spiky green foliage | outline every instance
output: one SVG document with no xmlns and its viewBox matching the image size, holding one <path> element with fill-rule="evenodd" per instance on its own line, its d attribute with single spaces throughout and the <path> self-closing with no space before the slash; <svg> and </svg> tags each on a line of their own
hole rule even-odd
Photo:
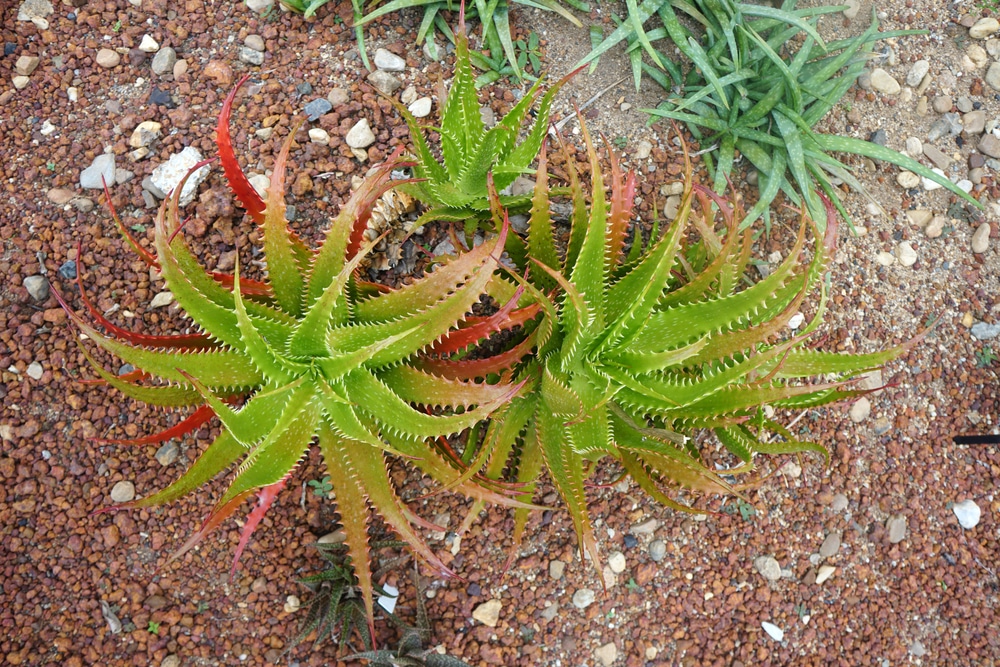
<svg viewBox="0 0 1000 667">
<path fill-rule="evenodd" d="M 747 227 L 763 215 L 768 223 L 770 207 L 780 190 L 797 206 L 805 208 L 822 230 L 826 216 L 820 191 L 830 198 L 844 219 L 850 221 L 834 183 L 842 182 L 868 195 L 849 167 L 829 153 L 851 153 L 895 164 L 932 180 L 977 206 L 978 202 L 945 177 L 894 150 L 854 138 L 821 134 L 812 129 L 850 89 L 869 60 L 868 49 L 879 40 L 927 32 L 910 30 L 879 33 L 874 11 L 870 27 L 858 37 L 825 43 L 816 29 L 820 16 L 843 11 L 843 6 L 796 8 L 797 0 L 786 0 L 780 8 L 731 0 L 646 0 L 640 4 L 628 0 L 628 18 L 582 61 L 590 62 L 618 42 L 627 40 L 637 89 L 642 75 L 646 74 L 671 94 L 655 109 L 644 110 L 654 118 L 669 118 L 684 122 L 695 137 L 704 140 L 706 165 L 714 177 L 714 191 L 724 193 L 737 155 L 745 156 L 758 172 L 759 200 L 741 223 Z M 686 76 L 673 60 L 677 50 L 688 60 Z M 656 27 L 646 31 L 646 22 Z"/>
<path fill-rule="evenodd" d="M 337 637 L 339 651 L 350 645 L 353 635 L 359 636 L 364 649 L 374 650 L 374 641 L 367 624 L 367 613 L 347 548 L 342 544 L 317 543 L 315 546 L 326 563 L 322 571 L 299 580 L 312 594 L 308 602 L 305 617 L 301 623 L 298 635 L 290 643 L 284 654 L 289 653 L 315 630 L 316 634 L 314 648 L 328 637 Z M 401 565 L 407 557 L 399 556 L 380 560 L 377 569 L 373 573 L 373 578 L 376 582 L 385 574 Z M 389 540 L 372 540 L 371 547 L 373 554 L 385 549 L 397 549 L 405 546 L 404 542 Z M 387 595 L 386 591 L 373 584 L 374 592 L 380 596 Z"/>
<path fill-rule="evenodd" d="M 810 324 L 794 333 L 786 326 L 821 280 L 835 242 L 836 224 L 832 214 L 826 232 L 807 244 L 808 218 L 804 215 L 795 243 L 784 262 L 763 280 L 749 286 L 746 274 L 751 248 L 750 230 L 737 232 L 742 211 L 707 188 L 692 183 L 690 162 L 680 210 L 661 236 L 655 229 L 645 244 L 631 216 L 635 176 L 622 174 L 613 154 L 608 185 L 584 127 L 591 174 L 589 197 L 576 173 L 573 159 L 567 156 L 572 206 L 569 234 L 562 238 L 553 232 L 545 150 L 540 159 L 527 240 L 530 263 L 528 279 L 517 278 L 527 298 L 538 304 L 542 315 L 523 340 L 538 352 L 521 366 L 520 376 L 528 382 L 524 392 L 494 418 L 484 440 L 493 455 L 487 475 L 513 474 L 529 500 L 541 471 L 547 471 L 568 509 L 584 549 L 598 562 L 587 502 L 586 481 L 597 460 L 612 458 L 654 499 L 677 510 L 694 511 L 665 491 L 683 489 L 696 493 L 739 494 L 728 477 L 752 471 L 756 456 L 814 451 L 826 456 L 823 446 L 799 440 L 764 412 L 763 405 L 779 411 L 812 407 L 865 393 L 846 384 L 850 377 L 900 355 L 903 346 L 868 355 L 831 354 L 806 348 L 805 342 L 822 318 L 825 290 Z M 723 450 L 709 462 L 691 439 L 706 428 L 714 433 Z M 515 536 L 519 540 L 528 514 L 517 512 Z M 722 211 L 725 227 L 716 230 L 712 205 Z M 630 227 L 633 241 L 626 253 Z"/>
<path fill-rule="evenodd" d="M 441 135 L 440 163 L 424 135 L 425 129 L 407 109 L 396 100 L 391 100 L 407 123 L 415 149 L 413 173 L 419 181 L 404 188 L 430 209 L 414 223 L 419 226 L 431 220 L 476 220 L 489 217 L 490 204 L 486 178 L 491 174 L 497 189 L 503 191 L 520 175 L 528 171 L 536 157 L 547 132 L 549 114 L 554 97 L 569 77 L 563 78 L 542 95 L 535 118 L 529 122 L 529 114 L 541 92 L 542 79 L 535 83 L 516 105 L 492 128 L 487 128 L 483 122 L 474 82 L 464 21 L 462 19 L 456 37 L 456 60 L 453 80 L 444 103 L 440 128 L 432 128 Z M 526 210 L 531 198 L 503 196 L 500 201 L 510 210 Z M 521 143 L 516 143 L 522 130 L 528 134 Z"/>
<path fill-rule="evenodd" d="M 372 575 L 368 559 L 368 524 L 372 509 L 427 563 L 442 572 L 449 572 L 416 531 L 416 526 L 434 527 L 411 513 L 395 492 L 388 473 L 388 457 L 401 458 L 447 488 L 499 502 L 509 502 L 491 483 L 473 483 L 458 459 L 436 442 L 469 428 L 509 401 L 517 387 L 437 377 L 414 364 L 424 349 L 448 349 L 454 334 L 474 344 L 479 328 L 467 316 L 491 283 L 507 231 L 395 291 L 361 281 L 353 271 L 377 240 L 362 246 L 366 219 L 377 197 L 391 186 L 387 176 L 397 163 L 391 158 L 355 191 L 314 250 L 290 231 L 285 220 L 285 167 L 295 132 L 290 133 L 275 162 L 266 202 L 255 194 L 232 154 L 227 121 L 236 89 L 223 106 L 218 131 L 222 162 L 231 186 L 262 231 L 267 281 L 242 280 L 238 266 L 232 277 L 206 273 L 185 240 L 178 201 L 183 182 L 160 209 L 155 222 L 155 254 L 141 251 L 159 269 L 175 300 L 200 334 L 163 336 L 131 333 L 113 325 L 86 303 L 107 333 L 103 333 L 64 304 L 73 321 L 90 341 L 138 369 L 132 375 L 119 378 L 95 363 L 97 375 L 124 395 L 159 407 L 196 409 L 193 414 L 172 430 L 140 440 L 145 443 L 176 436 L 216 416 L 223 430 L 176 483 L 120 508 L 152 507 L 190 493 L 229 468 L 232 480 L 201 529 L 176 555 L 182 554 L 228 517 L 251 495 L 259 494 L 259 502 L 247 520 L 236 556 L 312 443 L 317 442 L 327 469 L 368 618 L 372 619 Z"/>
</svg>

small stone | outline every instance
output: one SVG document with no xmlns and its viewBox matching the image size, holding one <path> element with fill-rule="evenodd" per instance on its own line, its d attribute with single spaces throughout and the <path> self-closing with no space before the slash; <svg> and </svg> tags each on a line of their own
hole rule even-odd
<svg viewBox="0 0 1000 667">
<path fill-rule="evenodd" d="M 603 667 L 612 667 L 618 656 L 618 650 L 617 646 L 614 642 L 610 642 L 594 650 L 594 658 L 599 661 Z"/>
<path fill-rule="evenodd" d="M 661 562 L 664 560 L 666 553 L 666 543 L 661 540 L 655 540 L 648 546 L 648 552 L 651 559 L 655 562 Z"/>
<path fill-rule="evenodd" d="M 907 190 L 915 188 L 920 185 L 920 177 L 916 174 L 912 172 L 904 170 L 897 175 L 897 183 L 902 187 Z"/>
<path fill-rule="evenodd" d="M 847 0 L 844 4 L 848 7 L 843 11 L 843 15 L 850 21 L 853 21 L 859 13 L 861 6 L 860 0 Z"/>
<path fill-rule="evenodd" d="M 765 621 L 761 623 L 761 625 L 765 632 L 773 639 L 779 642 L 783 640 L 784 634 L 783 630 L 770 622 Z"/>
<path fill-rule="evenodd" d="M 370 127 L 368 120 L 366 118 L 362 118 L 350 129 L 345 137 L 345 141 L 350 148 L 357 149 L 365 148 L 373 144 L 377 140 Z"/>
<path fill-rule="evenodd" d="M 12 84 L 16 90 L 22 90 L 28 86 L 30 82 L 30 78 L 26 76 L 21 75 L 12 77 Z"/>
<path fill-rule="evenodd" d="M 411 85 L 404 89 L 400 96 L 400 100 L 403 104 L 408 106 L 418 99 L 418 95 L 417 91 L 415 87 Z"/>
<path fill-rule="evenodd" d="M 395 76 L 390 73 L 382 70 L 377 70 L 369 75 L 366 79 L 370 84 L 385 95 L 391 95 L 403 85 Z"/>
<path fill-rule="evenodd" d="M 179 656 L 175 654 L 171 654 L 166 656 L 160 664 L 160 667 L 181 667 L 181 660 Z"/>
<path fill-rule="evenodd" d="M 907 267 L 913 266 L 917 261 L 918 258 L 916 253 L 909 242 L 904 241 L 898 244 L 894 250 L 894 254 L 896 258 L 902 266 Z"/>
<path fill-rule="evenodd" d="M 936 112 L 941 114 L 949 112 L 953 105 L 953 101 L 951 97 L 946 95 L 939 95 L 932 100 L 932 107 Z"/>
<path fill-rule="evenodd" d="M 104 48 L 98 51 L 95 58 L 96 63 L 101 67 L 106 69 L 110 69 L 118 66 L 121 60 L 120 56 L 115 50 Z"/>
<path fill-rule="evenodd" d="M 966 55 L 973 66 L 973 69 L 977 70 L 985 66 L 989 62 L 989 57 L 986 50 L 978 44 L 971 44 L 967 50 Z"/>
<path fill-rule="evenodd" d="M 17 60 L 14 67 L 16 74 L 23 76 L 30 76 L 37 67 L 40 61 L 39 57 L 36 56 L 22 55 Z"/>
<path fill-rule="evenodd" d="M 943 233 L 944 228 L 948 220 L 943 216 L 935 216 L 931 221 L 924 229 L 925 235 L 929 238 L 939 238 Z"/>
<path fill-rule="evenodd" d="M 174 300 L 173 294 L 169 291 L 157 293 L 150 302 L 149 307 L 152 309 L 163 307 L 170 305 Z"/>
<path fill-rule="evenodd" d="M 973 188 L 973 182 L 968 179 L 961 179 L 955 182 L 956 187 L 966 193 L 970 193 Z"/>
<path fill-rule="evenodd" d="M 159 49 L 159 44 L 152 36 L 145 34 L 142 38 L 138 48 L 141 51 L 145 53 L 156 53 Z"/>
<path fill-rule="evenodd" d="M 67 97 L 70 102 L 74 102 L 78 101 L 79 97 L 79 89 L 76 87 L 68 87 L 66 93 L 67 91 Z"/>
<path fill-rule="evenodd" d="M 115 157 L 113 153 L 104 153 L 94 158 L 90 166 L 83 170 L 80 175 L 80 187 L 87 189 L 103 189 L 104 186 L 102 180 L 109 185 L 115 184 Z"/>
<path fill-rule="evenodd" d="M 301 600 L 297 596 L 293 595 L 286 596 L 286 601 L 283 606 L 283 610 L 287 613 L 291 614 L 297 612 L 301 605 Z"/>
<path fill-rule="evenodd" d="M 841 512 L 847 509 L 849 503 L 846 495 L 839 493 L 834 496 L 834 497 L 830 504 L 830 509 L 835 512 Z"/>
<path fill-rule="evenodd" d="M 327 96 L 327 99 L 333 107 L 339 106 L 345 104 L 349 101 L 349 95 L 347 91 L 341 88 L 333 88 Z"/>
<path fill-rule="evenodd" d="M 1000 92 L 1000 61 L 996 61 L 990 65 L 984 78 L 985 82 L 993 89 Z"/>
<path fill-rule="evenodd" d="M 560 560 L 553 560 L 549 562 L 549 575 L 551 579 L 558 580 L 562 578 L 565 571 L 566 563 Z"/>
<path fill-rule="evenodd" d="M 926 653 L 926 649 L 923 644 L 919 640 L 915 640 L 909 645 L 908 650 L 913 656 L 918 658 L 923 657 Z"/>
<path fill-rule="evenodd" d="M 406 66 L 406 61 L 399 56 L 383 48 L 381 48 L 376 51 L 374 58 L 374 64 L 380 70 L 387 72 L 401 72 L 405 70 Z"/>
<path fill-rule="evenodd" d="M 886 529 L 888 533 L 888 539 L 891 544 L 897 544 L 905 539 L 907 530 L 907 520 L 905 516 L 900 514 L 890 516 L 886 523 Z"/>
<path fill-rule="evenodd" d="M 619 551 L 614 551 L 608 558 L 608 565 L 614 574 L 620 574 L 625 571 L 627 566 L 626 559 L 623 553 Z"/>
<path fill-rule="evenodd" d="M 24 279 L 23 284 L 25 288 L 33 299 L 38 302 L 44 302 L 49 297 L 49 284 L 46 278 L 40 275 L 33 275 Z"/>
<path fill-rule="evenodd" d="M 579 609 L 584 609 L 591 605 L 596 599 L 595 594 L 593 590 L 584 588 L 585 589 L 580 589 L 575 592 L 572 598 L 572 602 L 575 607 Z"/>
<path fill-rule="evenodd" d="M 330 140 L 329 134 L 323 128 L 311 128 L 308 133 L 311 142 L 323 145 L 328 145 Z M 263 128 L 269 130 L 272 128 Z"/>
<path fill-rule="evenodd" d="M 187 146 L 181 151 L 171 156 L 168 161 L 156 167 L 151 174 L 151 183 L 162 192 L 168 194 L 177 186 L 193 166 L 202 160 L 202 154 L 192 146 Z M 198 188 L 208 175 L 210 170 L 206 164 L 188 177 L 180 196 L 180 206 L 185 206 L 193 200 Z"/>
<path fill-rule="evenodd" d="M 408 109 L 413 116 L 417 118 L 423 118 L 428 116 L 432 109 L 432 98 L 424 96 L 414 101 L 408 106 Z"/>
<path fill-rule="evenodd" d="M 986 122 L 986 112 L 983 110 L 975 110 L 964 114 L 962 118 L 964 132 L 968 135 L 976 135 L 980 134 L 984 131 Z"/>
<path fill-rule="evenodd" d="M 989 247 L 989 242 L 991 229 L 989 223 L 982 223 L 976 230 L 973 235 L 972 238 L 971 246 L 973 253 L 980 254 L 985 252 Z"/>
<path fill-rule="evenodd" d="M 238 51 L 238 57 L 240 61 L 251 65 L 260 66 L 264 63 L 264 54 L 261 52 L 245 46 L 241 46 Z"/>
<path fill-rule="evenodd" d="M 170 93 L 166 90 L 154 86 L 150 88 L 149 97 L 149 103 L 152 105 L 158 105 L 173 109 L 176 105 Z"/>
<path fill-rule="evenodd" d="M 986 133 L 981 138 L 977 147 L 980 152 L 993 158 L 1000 158 L 1000 139 L 991 133 Z"/>
<path fill-rule="evenodd" d="M 933 211 L 926 209 L 914 209 L 906 212 L 906 216 L 910 224 L 921 228 L 927 225 L 933 217 Z"/>
<path fill-rule="evenodd" d="M 499 620 L 499 616 L 502 606 L 501 600 L 497 599 L 492 599 L 480 605 L 473 610 L 472 615 L 474 619 L 489 627 L 496 627 Z"/>
<path fill-rule="evenodd" d="M 168 46 L 158 50 L 152 60 L 151 68 L 154 73 L 161 76 L 172 73 L 174 65 L 177 61 L 177 56 L 176 52 L 173 48 Z"/>
<path fill-rule="evenodd" d="M 158 449 L 155 455 L 156 460 L 160 463 L 160 465 L 165 467 L 170 465 L 176 461 L 179 455 L 179 447 L 176 442 L 171 441 L 165 444 Z"/>
<path fill-rule="evenodd" d="M 274 0 L 246 0 L 246 4 L 249 9 L 259 14 L 262 14 L 269 11 L 274 4 Z"/>
<path fill-rule="evenodd" d="M 966 499 L 954 505 L 952 509 L 962 528 L 969 530 L 973 528 L 979 523 L 981 516 L 981 511 L 978 505 L 972 499 Z"/>
<path fill-rule="evenodd" d="M 309 121 L 315 121 L 332 110 L 333 106 L 331 102 L 324 98 L 316 98 L 307 103 L 302 107 Z"/>
<path fill-rule="evenodd" d="M 997 337 L 1000 333 L 1000 324 L 990 324 L 983 322 L 979 322 L 971 325 L 970 333 L 978 340 L 989 340 Z"/>
<path fill-rule="evenodd" d="M 261 198 L 266 199 L 268 190 L 270 186 L 270 180 L 267 176 L 259 174 L 249 175 L 248 179 L 251 185 Z"/>
<path fill-rule="evenodd" d="M 636 159 L 646 159 L 650 157 L 653 147 L 652 143 L 647 140 L 642 140 L 637 144 L 635 155 Z"/>
<path fill-rule="evenodd" d="M 969 36 L 974 39 L 984 40 L 1000 30 L 1000 21 L 992 17 L 980 18 L 969 30 Z"/>
<path fill-rule="evenodd" d="M 37 381 L 43 376 L 44 370 L 41 364 L 36 361 L 29 364 L 26 370 L 27 376 L 32 379 Z"/>
<path fill-rule="evenodd" d="M 870 142 L 884 147 L 887 143 L 888 139 L 886 131 L 882 128 L 879 128 L 870 135 L 868 139 Z"/>
<path fill-rule="evenodd" d="M 754 566 L 758 573 L 768 581 L 778 581 L 781 577 L 781 569 L 779 564 L 776 559 L 771 556 L 760 556 L 754 559 Z"/>
<path fill-rule="evenodd" d="M 926 177 L 921 177 L 921 183 L 924 190 L 930 192 L 941 188 L 942 186 L 938 182 Z M 944 178 L 945 176 L 944 172 L 940 168 L 934 167 L 931 171 Z"/>
<path fill-rule="evenodd" d="M 919 138 L 915 137 L 910 137 L 906 140 L 905 147 L 905 152 L 912 157 L 916 157 L 922 154 L 922 144 Z"/>
<path fill-rule="evenodd" d="M 824 558 L 830 558 L 838 552 L 841 545 L 841 532 L 832 532 L 826 537 L 819 550 L 820 556 Z"/>
<path fill-rule="evenodd" d="M 824 564 L 819 567 L 816 574 L 815 583 L 817 585 L 821 585 L 835 573 L 836 567 Z"/>
<path fill-rule="evenodd" d="M 634 535 L 645 535 L 652 534 L 659 527 L 660 523 L 658 519 L 654 518 L 650 518 L 640 523 L 634 525 L 628 530 Z"/>
<path fill-rule="evenodd" d="M 249 34 L 244 41 L 244 45 L 248 48 L 263 53 L 265 50 L 265 43 L 262 37 L 256 34 Z"/>
<path fill-rule="evenodd" d="M 75 280 L 77 276 L 77 269 L 75 260 L 68 260 L 62 264 L 58 270 L 58 275 L 65 280 Z"/>
<path fill-rule="evenodd" d="M 929 71 L 930 64 L 928 60 L 922 59 L 915 62 L 911 67 L 907 75 L 906 81 L 907 85 L 914 87 L 918 86 Z"/>
<path fill-rule="evenodd" d="M 545 620 L 550 621 L 555 618 L 558 613 L 560 608 L 558 603 L 551 603 L 541 611 L 541 615 Z"/>
<path fill-rule="evenodd" d="M 153 121 L 144 121 L 137 126 L 133 132 L 129 140 L 129 145 L 134 148 L 148 147 L 159 135 L 162 127 L 161 123 Z"/>
<path fill-rule="evenodd" d="M 946 170 L 951 165 L 952 159 L 942 151 L 932 144 L 925 144 L 923 147 L 923 154 L 935 164 L 939 169 Z"/>
<path fill-rule="evenodd" d="M 135 497 L 135 488 L 133 483 L 129 481 L 118 481 L 112 488 L 110 494 L 111 499 L 117 503 L 123 503 L 132 501 Z"/>
<path fill-rule="evenodd" d="M 875 68 L 871 74 L 871 84 L 872 88 L 881 93 L 887 95 L 896 95 L 900 92 L 901 88 L 898 82 L 882 68 Z"/>
</svg>

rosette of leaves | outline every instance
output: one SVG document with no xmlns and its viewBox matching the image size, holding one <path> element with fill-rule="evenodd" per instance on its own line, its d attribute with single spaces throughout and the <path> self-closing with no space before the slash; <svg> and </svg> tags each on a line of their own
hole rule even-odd
<svg viewBox="0 0 1000 667">
<path fill-rule="evenodd" d="M 981 205 L 951 181 L 913 159 L 884 146 L 851 137 L 822 134 L 813 130 L 852 86 L 872 55 L 868 51 L 878 40 L 927 33 L 920 30 L 879 32 L 874 12 L 868 30 L 853 38 L 825 43 L 815 28 L 820 16 L 844 11 L 844 6 L 796 8 L 797 0 L 785 0 L 780 7 L 729 0 L 646 0 L 640 4 L 628 0 L 628 18 L 582 61 L 590 62 L 619 42 L 626 40 L 637 88 L 644 73 L 669 93 L 657 108 L 643 110 L 654 118 L 670 118 L 685 123 L 690 132 L 706 146 L 705 163 L 714 178 L 713 188 L 718 194 L 725 191 L 737 157 L 743 155 L 757 171 L 759 198 L 740 224 L 747 227 L 763 215 L 768 224 L 771 204 L 780 191 L 796 206 L 805 209 L 822 230 L 826 217 L 822 194 L 831 200 L 844 220 L 851 222 L 837 187 L 841 182 L 871 198 L 847 166 L 830 153 L 850 153 L 893 164 L 928 178 L 975 205 Z M 686 75 L 672 57 L 678 50 L 689 62 Z"/>
<path fill-rule="evenodd" d="M 429 208 L 413 225 L 418 227 L 432 220 L 477 221 L 490 218 L 490 200 L 486 178 L 491 174 L 497 190 L 503 191 L 520 175 L 530 170 L 548 130 L 548 119 L 554 97 L 572 75 L 563 78 L 542 95 L 534 119 L 529 121 L 529 114 L 541 92 L 542 79 L 536 82 L 514 107 L 492 128 L 486 128 L 480 113 L 480 106 L 474 83 L 463 16 L 456 34 L 456 60 L 453 80 L 444 105 L 439 128 L 423 128 L 405 106 L 390 98 L 407 123 L 415 149 L 414 182 L 402 187 Z M 530 196 L 501 196 L 501 205 L 512 211 L 525 211 L 530 204 Z M 426 129 L 431 129 L 440 134 L 440 162 L 431 149 L 425 134 Z M 517 141 L 523 130 L 527 135 L 521 143 Z"/>
<path fill-rule="evenodd" d="M 398 163 L 390 159 L 359 187 L 331 223 L 319 248 L 311 248 L 288 228 L 285 217 L 285 167 L 295 132 L 291 133 L 277 156 L 266 201 L 256 194 L 233 156 L 228 124 L 235 88 L 220 113 L 218 141 L 226 178 L 252 218 L 261 226 L 268 279 L 260 283 L 241 278 L 239 266 L 230 277 L 204 271 L 184 237 L 178 200 L 183 181 L 161 207 L 155 221 L 155 255 L 141 247 L 117 221 L 132 244 L 148 262 L 158 268 L 174 298 L 199 333 L 156 336 L 124 330 L 105 319 L 80 292 L 97 325 L 93 325 L 63 303 L 77 327 L 94 344 L 138 369 L 122 378 L 102 368 L 84 348 L 100 379 L 126 396 L 158 407 L 195 409 L 178 426 L 135 442 L 148 443 L 179 436 L 216 417 L 224 428 L 183 475 L 166 489 L 112 509 L 153 507 L 192 492 L 230 468 L 232 480 L 201 528 L 173 557 L 183 554 L 254 494 L 259 500 L 245 523 L 233 567 L 256 526 L 314 441 L 325 463 L 369 622 L 372 616 L 372 574 L 368 557 L 369 510 L 375 510 L 420 559 L 441 572 L 449 572 L 416 531 L 417 526 L 437 528 L 413 514 L 396 494 L 387 469 L 391 458 L 403 459 L 445 487 L 497 502 L 511 502 L 488 481 L 470 481 L 460 462 L 435 440 L 468 429 L 505 403 L 518 388 L 506 382 L 493 384 L 437 377 L 419 369 L 413 362 L 425 348 L 446 349 L 454 333 L 475 343 L 480 326 L 466 317 L 492 280 L 507 230 L 398 290 L 362 282 L 353 271 L 375 243 L 362 244 L 366 218 L 379 195 L 391 186 L 387 176 Z"/>
<path fill-rule="evenodd" d="M 529 278 L 516 277 L 527 299 L 537 303 L 542 317 L 526 328 L 523 342 L 537 351 L 520 366 L 519 376 L 528 383 L 521 395 L 495 415 L 483 441 L 493 457 L 485 468 L 489 476 L 512 475 L 529 501 L 541 473 L 546 470 L 567 507 L 584 550 L 599 563 L 587 503 L 587 480 L 597 461 L 613 458 L 654 500 L 677 510 L 698 512 L 669 493 L 682 489 L 695 494 L 740 494 L 730 478 L 753 471 L 756 457 L 813 451 L 828 456 L 822 445 L 799 440 L 762 408 L 770 405 L 776 412 L 809 408 L 865 393 L 848 385 L 849 378 L 900 355 L 902 346 L 871 354 L 833 354 L 810 349 L 804 344 L 822 319 L 825 289 L 811 323 L 792 334 L 788 324 L 820 283 L 835 242 L 836 224 L 832 208 L 826 231 L 807 244 L 808 217 L 803 215 L 797 237 L 784 262 L 765 278 L 750 286 L 745 274 L 750 257 L 751 231 L 737 232 L 742 212 L 738 205 L 691 181 L 691 165 L 687 162 L 686 187 L 677 216 L 660 235 L 655 225 L 646 243 L 633 221 L 634 175 L 622 173 L 614 156 L 609 154 L 611 183 L 606 184 L 597 156 L 584 127 L 591 176 L 588 194 L 567 155 L 571 195 L 570 229 L 563 239 L 554 233 L 545 150 L 541 153 L 527 238 Z M 694 441 L 703 432 L 713 433 L 722 448 L 711 462 Z M 516 511 L 515 543 L 523 532 L 528 513 Z M 713 207 L 720 210 L 726 226 L 716 231 Z"/>
</svg>

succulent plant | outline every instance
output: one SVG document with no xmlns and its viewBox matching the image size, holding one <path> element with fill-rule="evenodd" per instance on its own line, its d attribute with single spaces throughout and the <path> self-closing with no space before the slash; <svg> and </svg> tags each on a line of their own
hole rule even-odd
<svg viewBox="0 0 1000 667">
<path fill-rule="evenodd" d="M 233 566 L 266 511 L 313 442 L 317 441 L 331 481 L 350 556 L 371 624 L 372 610 L 372 574 L 368 559 L 369 509 L 374 509 L 423 561 L 443 572 L 448 571 L 414 528 L 434 525 L 415 516 L 398 497 L 387 473 L 388 457 L 403 459 L 445 487 L 497 502 L 511 502 L 493 482 L 473 483 L 459 460 L 435 439 L 464 431 L 507 403 L 518 388 L 505 381 L 491 384 L 438 377 L 421 370 L 414 362 L 424 349 L 443 350 L 476 342 L 484 324 L 466 318 L 493 278 L 507 230 L 407 285 L 393 290 L 361 281 L 353 271 L 376 242 L 364 240 L 365 222 L 377 197 L 391 186 L 387 178 L 396 161 L 392 158 L 359 187 L 332 222 L 319 248 L 312 249 L 288 228 L 285 218 L 284 185 L 286 163 L 295 132 L 290 133 L 276 160 L 266 202 L 255 193 L 233 155 L 228 123 L 236 88 L 224 103 L 218 126 L 219 153 L 228 182 L 252 218 L 262 227 L 268 279 L 260 283 L 241 278 L 239 265 L 230 277 L 205 272 L 185 240 L 178 202 L 183 181 L 161 207 L 155 221 L 155 255 L 143 249 L 114 216 L 122 232 L 147 261 L 158 268 L 174 298 L 200 333 L 162 336 L 130 332 L 112 324 L 90 305 L 80 283 L 82 299 L 105 334 L 63 303 L 77 327 L 93 343 L 135 367 L 136 372 L 121 378 L 103 368 L 84 350 L 102 380 L 131 398 L 167 408 L 194 408 L 193 413 L 172 429 L 139 440 L 145 443 L 177 437 L 216 416 L 224 428 L 180 479 L 161 491 L 112 509 L 151 507 L 190 493 L 227 469 L 234 468 L 231 483 L 201 528 L 173 557 L 182 554 L 233 513 L 253 493 L 260 499 L 246 521 Z"/>
<path fill-rule="evenodd" d="M 666 493 L 669 488 L 699 493 L 740 494 L 730 478 L 753 471 L 756 455 L 827 451 L 819 444 L 799 440 L 766 411 L 803 409 L 866 393 L 847 384 L 850 377 L 899 356 L 905 345 L 872 354 L 832 354 L 807 348 L 805 342 L 823 318 L 825 288 L 812 321 L 796 332 L 788 326 L 822 278 L 836 238 L 836 219 L 831 205 L 826 234 L 817 234 L 809 259 L 807 252 L 808 215 L 803 214 L 797 237 L 785 260 L 767 277 L 749 286 L 746 274 L 751 248 L 751 231 L 737 232 L 742 212 L 737 201 L 729 201 L 693 181 L 687 160 L 686 187 L 677 215 L 661 236 L 655 225 L 646 244 L 633 220 L 634 174 L 624 174 L 611 153 L 609 197 L 596 153 L 584 126 L 591 173 L 589 198 L 569 156 L 566 161 L 571 185 L 571 227 L 564 238 L 553 232 L 545 150 L 540 157 L 527 238 L 529 278 L 513 276 L 542 314 L 527 327 L 520 343 L 538 349 L 521 363 L 517 377 L 528 383 L 523 393 L 495 415 L 483 442 L 492 449 L 486 475 L 499 477 L 513 470 L 524 500 L 529 502 L 540 472 L 547 471 L 569 511 L 582 546 L 596 565 L 599 561 L 587 505 L 586 481 L 597 460 L 612 459 L 647 493 L 662 504 L 681 511 L 699 511 Z M 723 447 L 708 460 L 694 440 L 708 429 Z M 515 542 L 522 536 L 528 513 L 516 509 Z M 713 207 L 720 211 L 726 226 L 717 231 Z M 435 373 L 448 370 L 437 363 Z"/>
<path fill-rule="evenodd" d="M 390 98 L 407 123 L 415 149 L 414 182 L 403 188 L 430 208 L 413 225 L 418 227 L 432 220 L 467 221 L 489 219 L 490 203 L 486 177 L 491 174 L 496 188 L 502 192 L 520 175 L 529 171 L 546 135 L 550 110 L 555 96 L 572 74 L 559 81 L 542 95 L 533 121 L 529 121 L 529 114 L 540 93 L 543 78 L 539 79 L 508 113 L 491 128 L 485 127 L 474 82 L 463 13 L 456 36 L 456 60 L 453 80 L 443 104 L 440 128 L 432 128 L 440 134 L 440 163 L 424 135 L 424 129 L 404 105 Z M 512 211 L 526 210 L 530 203 L 530 196 L 501 196 L 502 205 Z M 516 142 L 523 130 L 527 135 L 521 143 Z"/>
</svg>

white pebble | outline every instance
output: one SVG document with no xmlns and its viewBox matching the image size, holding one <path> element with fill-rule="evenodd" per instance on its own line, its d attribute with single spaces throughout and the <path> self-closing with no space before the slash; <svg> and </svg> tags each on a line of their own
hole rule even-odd
<svg viewBox="0 0 1000 667">
<path fill-rule="evenodd" d="M 118 481 L 112 488 L 110 494 L 111 499 L 117 503 L 121 503 L 128 502 L 134 499 L 135 495 L 135 488 L 133 483 L 129 481 Z"/>
<path fill-rule="evenodd" d="M 818 570 L 815 582 L 818 585 L 823 584 L 827 580 L 835 573 L 836 569 L 834 566 L 826 565 L 821 565 Z"/>
<path fill-rule="evenodd" d="M 782 641 L 784 636 L 783 630 L 770 622 L 765 621 L 760 624 L 767 634 L 776 641 Z"/>
<path fill-rule="evenodd" d="M 608 559 L 608 565 L 614 574 L 621 574 L 627 568 L 626 559 L 623 553 L 619 551 L 611 553 Z"/>
<path fill-rule="evenodd" d="M 328 145 L 330 140 L 329 134 L 323 128 L 311 128 L 308 133 L 311 142 L 314 143 L 324 145 Z"/>
<path fill-rule="evenodd" d="M 981 511 L 978 505 L 972 499 L 968 499 L 957 503 L 953 506 L 953 511 L 957 518 L 961 526 L 965 529 L 972 529 L 979 523 L 981 516 Z"/>
<path fill-rule="evenodd" d="M 851 420 L 855 423 L 860 423 L 866 419 L 871 414 L 871 404 L 869 399 L 863 396 L 853 404 L 849 412 Z"/>
<path fill-rule="evenodd" d="M 913 266 L 917 261 L 917 254 L 910 244 L 911 243 L 903 241 L 897 245 L 894 252 L 896 258 L 902 266 L 907 267 Z"/>
</svg>

